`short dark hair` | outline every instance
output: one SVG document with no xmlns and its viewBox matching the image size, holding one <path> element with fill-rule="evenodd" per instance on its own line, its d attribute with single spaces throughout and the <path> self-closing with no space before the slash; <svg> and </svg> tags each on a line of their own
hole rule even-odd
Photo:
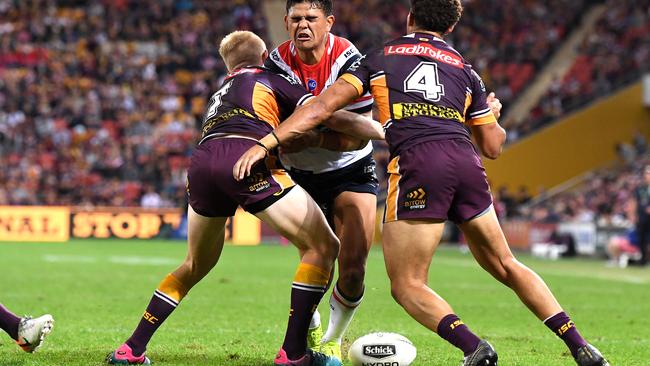
<svg viewBox="0 0 650 366">
<path fill-rule="evenodd" d="M 333 15 L 333 7 L 332 0 L 286 0 L 286 11 L 288 15 L 290 8 L 296 4 L 305 3 L 305 2 L 310 3 L 315 7 L 323 10 L 326 16 Z"/>
<path fill-rule="evenodd" d="M 443 34 L 447 32 L 450 28 L 459 21 L 463 10 L 463 7 L 460 0 L 411 0 L 411 14 L 416 26 L 423 30 L 437 32 Z"/>
</svg>

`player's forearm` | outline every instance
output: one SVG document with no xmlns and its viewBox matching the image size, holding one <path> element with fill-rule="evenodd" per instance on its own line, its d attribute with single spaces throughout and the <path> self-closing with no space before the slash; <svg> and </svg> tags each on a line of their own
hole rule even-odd
<svg viewBox="0 0 650 366">
<path fill-rule="evenodd" d="M 282 143 L 291 141 L 300 135 L 314 128 L 329 118 L 333 114 L 321 103 L 315 101 L 302 108 L 298 109 L 286 120 L 282 123 L 270 134 L 262 138 L 260 142 L 269 150 L 278 146 Z"/>
<path fill-rule="evenodd" d="M 335 131 L 341 132 L 345 134 L 356 138 L 360 140 L 382 140 L 385 138 L 384 131 L 381 125 L 373 120 L 358 114 L 342 110 L 334 113 L 331 118 L 324 123 L 325 126 Z"/>
</svg>

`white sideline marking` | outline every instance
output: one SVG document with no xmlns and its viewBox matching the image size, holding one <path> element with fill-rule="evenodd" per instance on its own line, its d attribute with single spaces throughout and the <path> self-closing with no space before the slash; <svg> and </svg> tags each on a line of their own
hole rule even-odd
<svg viewBox="0 0 650 366">
<path fill-rule="evenodd" d="M 105 259 L 92 256 L 68 255 L 59 255 L 47 254 L 42 257 L 43 261 L 53 263 L 94 263 L 105 262 L 124 265 L 134 265 L 163 266 L 179 264 L 180 260 L 171 258 L 161 257 L 124 256 L 111 256 Z"/>
<path fill-rule="evenodd" d="M 98 258 L 94 257 L 88 256 L 66 255 L 44 255 L 42 259 L 46 262 L 57 263 L 96 263 Z"/>
<path fill-rule="evenodd" d="M 610 273 L 606 272 L 582 272 L 565 269 L 534 268 L 535 272 L 542 275 L 558 276 L 578 278 L 595 279 L 608 281 L 621 282 L 641 285 L 650 283 L 650 278 L 635 276 L 631 274 L 622 274 L 614 272 Z M 432 261 L 432 267 L 436 265 L 436 263 L 460 267 L 473 267 L 481 270 L 480 266 L 470 257 L 466 260 L 454 258 L 434 257 Z M 603 263 L 603 270 L 606 270 Z"/>
<path fill-rule="evenodd" d="M 154 266 L 161 265 L 167 265 L 180 264 L 180 260 L 176 259 L 161 257 L 152 257 L 130 256 L 112 256 L 108 258 L 109 262 L 118 264 L 131 265 L 150 265 Z"/>
</svg>

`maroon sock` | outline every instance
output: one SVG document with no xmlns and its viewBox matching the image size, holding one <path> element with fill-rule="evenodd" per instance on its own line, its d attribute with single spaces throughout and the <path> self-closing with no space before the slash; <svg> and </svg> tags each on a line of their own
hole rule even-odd
<svg viewBox="0 0 650 366">
<path fill-rule="evenodd" d="M 157 329 L 178 306 L 178 302 L 160 291 L 156 290 L 141 320 L 136 329 L 126 343 L 132 349 L 135 356 L 141 356 L 145 351 L 148 343 Z"/>
<path fill-rule="evenodd" d="M 291 293 L 291 309 L 287 329 L 282 347 L 290 360 L 295 360 L 305 355 L 307 347 L 307 335 L 309 326 L 312 316 L 324 294 L 325 287 L 299 285 L 294 282 Z"/>
<path fill-rule="evenodd" d="M 470 331 L 470 329 L 454 314 L 450 314 L 446 316 L 439 322 L 437 331 L 438 335 L 456 347 L 462 350 L 466 357 L 476 350 L 480 342 L 480 338 Z"/>
<path fill-rule="evenodd" d="M 571 352 L 574 357 L 576 356 L 579 348 L 587 345 L 587 343 L 580 334 L 574 323 L 566 313 L 563 311 L 545 320 L 544 324 L 563 340 Z"/>
<path fill-rule="evenodd" d="M 18 340 L 18 330 L 21 318 L 18 317 L 1 304 L 0 305 L 0 328 L 6 331 L 14 340 Z"/>
</svg>

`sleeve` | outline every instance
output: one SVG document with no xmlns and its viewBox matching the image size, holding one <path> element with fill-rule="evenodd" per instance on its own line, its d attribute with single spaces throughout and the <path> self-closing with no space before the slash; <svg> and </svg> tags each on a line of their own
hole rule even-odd
<svg viewBox="0 0 650 366">
<path fill-rule="evenodd" d="M 359 97 L 362 97 L 370 92 L 370 76 L 374 73 L 371 66 L 371 57 L 365 55 L 360 57 L 353 63 L 349 66 L 345 73 L 342 74 L 340 78 L 354 86 L 357 90 Z"/>
<path fill-rule="evenodd" d="M 349 111 L 361 114 L 371 111 L 374 100 L 369 90 L 367 90 L 363 93 L 360 93 L 360 97 L 351 104 L 344 108 Z M 342 76 L 349 72 L 365 57 L 360 54 L 357 54 L 345 63 L 339 72 L 339 76 Z"/>
<path fill-rule="evenodd" d="M 293 111 L 298 106 L 304 105 L 314 98 L 314 95 L 305 90 L 295 79 L 283 74 L 276 74 L 272 81 L 273 85 L 271 87 L 275 93 L 280 108 L 283 112 L 282 120 L 283 119 L 287 118 Z"/>
<path fill-rule="evenodd" d="M 487 103 L 487 95 L 485 86 L 479 75 L 471 68 L 471 88 L 471 102 L 466 112 L 467 125 L 470 126 L 484 125 L 497 122 L 497 121 L 490 108 Z"/>
</svg>

